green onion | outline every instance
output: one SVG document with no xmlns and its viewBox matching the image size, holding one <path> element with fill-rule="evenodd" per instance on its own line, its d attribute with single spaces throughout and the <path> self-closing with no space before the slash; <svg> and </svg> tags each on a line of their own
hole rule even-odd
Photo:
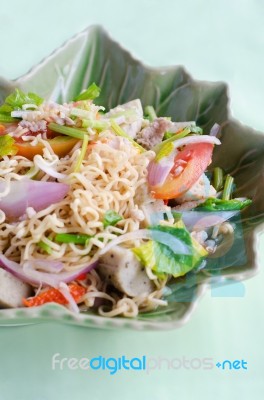
<svg viewBox="0 0 264 400">
<path fill-rule="evenodd" d="M 50 246 L 44 242 L 42 241 L 41 241 L 37 243 L 37 246 L 41 248 L 42 250 L 48 254 L 51 254 L 52 252 L 52 250 Z"/>
<path fill-rule="evenodd" d="M 157 154 L 163 146 L 167 143 L 169 143 L 179 139 L 181 139 L 188 135 L 191 131 L 192 130 L 188 127 L 187 127 L 179 133 L 177 135 L 177 133 L 172 136 L 169 138 L 163 141 L 154 147 L 153 150 Z"/>
<path fill-rule="evenodd" d="M 149 119 L 151 122 L 155 120 L 157 117 L 156 113 L 153 107 L 154 106 L 146 106 L 145 109 L 145 113 L 149 118 Z"/>
<path fill-rule="evenodd" d="M 17 122 L 19 120 L 16 118 L 14 118 L 9 115 L 1 113 L 0 114 L 0 122 L 7 123 Z"/>
<path fill-rule="evenodd" d="M 60 234 L 56 234 L 55 239 L 56 242 L 61 243 L 70 243 L 82 245 L 86 245 L 87 243 L 92 237 L 91 235 L 83 234 L 70 234 L 62 233 Z"/>
<path fill-rule="evenodd" d="M 105 214 L 104 216 L 103 223 L 104 228 L 106 228 L 108 226 L 114 226 L 120 221 L 124 218 L 121 216 L 116 212 L 112 210 L 108 210 Z"/>
<path fill-rule="evenodd" d="M 101 91 L 101 89 L 94 83 L 92 83 L 88 88 L 77 96 L 74 100 L 75 101 L 92 100 L 93 100 L 99 96 Z"/>
<path fill-rule="evenodd" d="M 82 127 L 85 128 L 93 128 L 97 130 L 104 130 L 109 128 L 110 126 L 109 122 L 100 120 L 93 120 L 83 119 L 82 122 Z"/>
<path fill-rule="evenodd" d="M 81 129 L 69 127 L 62 125 L 61 125 L 54 123 L 49 123 L 48 126 L 49 129 L 55 132 L 63 134 L 69 136 L 79 139 L 84 139 L 84 136 L 88 134 L 87 133 Z"/>
<path fill-rule="evenodd" d="M 221 168 L 217 167 L 213 169 L 213 185 L 215 189 L 217 192 L 222 189 L 223 185 L 223 180 L 224 182 L 223 175 L 224 177 L 223 170 Z"/>
<path fill-rule="evenodd" d="M 222 200 L 229 200 L 231 196 L 233 188 L 233 186 L 234 178 L 232 176 L 228 175 L 227 174 L 225 182 L 222 196 Z"/>
<path fill-rule="evenodd" d="M 115 132 L 117 136 L 119 136 L 123 137 L 127 139 L 131 142 L 134 147 L 138 148 L 141 152 L 146 151 L 146 150 L 131 138 L 116 122 L 112 119 L 111 120 L 111 126 L 114 131 Z"/>
<path fill-rule="evenodd" d="M 81 151 L 80 156 L 78 158 L 76 165 L 74 169 L 74 172 L 79 172 L 81 165 L 86 153 L 88 144 L 88 135 L 84 135 Z"/>
</svg>

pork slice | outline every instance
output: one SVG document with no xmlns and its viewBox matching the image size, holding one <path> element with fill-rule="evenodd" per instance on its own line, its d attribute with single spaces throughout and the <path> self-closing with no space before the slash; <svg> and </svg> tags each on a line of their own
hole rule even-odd
<svg viewBox="0 0 264 400">
<path fill-rule="evenodd" d="M 23 306 L 22 299 L 28 297 L 32 294 L 32 290 L 31 286 L 21 281 L 15 277 L 10 273 L 1 268 L 0 269 L 0 308 L 15 308 Z"/>
<path fill-rule="evenodd" d="M 99 274 L 115 287 L 122 292 L 129 296 L 134 297 L 143 294 L 149 294 L 156 289 L 153 282 L 147 276 L 145 269 L 135 256 L 131 250 L 119 246 L 115 247 L 101 257 L 98 267 Z"/>
<path fill-rule="evenodd" d="M 137 138 L 136 139 L 138 143 L 148 150 L 152 149 L 155 146 L 160 143 L 163 139 L 164 135 L 171 125 L 171 121 L 165 118 L 160 117 L 162 118 L 156 118 L 150 125 L 143 129 L 137 134 Z"/>
</svg>

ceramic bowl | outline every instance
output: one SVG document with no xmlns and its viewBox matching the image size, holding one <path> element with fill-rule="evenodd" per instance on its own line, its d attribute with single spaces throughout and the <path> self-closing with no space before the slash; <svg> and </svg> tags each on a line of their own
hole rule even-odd
<svg viewBox="0 0 264 400">
<path fill-rule="evenodd" d="M 0 80 L 0 103 L 16 87 L 35 92 L 44 97 L 62 102 L 71 100 L 83 89 L 87 88 L 91 82 L 96 82 L 102 89 L 99 103 L 109 108 L 139 97 L 145 105 L 152 104 L 160 116 L 169 115 L 176 121 L 195 120 L 207 133 L 216 121 L 222 126 L 221 139 L 222 144 L 215 149 L 213 164 L 221 167 L 234 175 L 236 183 L 236 195 L 240 197 L 246 196 L 253 200 L 253 204 L 235 220 L 237 235 L 228 250 L 220 257 L 210 259 L 206 268 L 197 273 L 190 273 L 184 278 L 179 279 L 170 285 L 170 291 L 167 296 L 168 306 L 150 313 L 142 314 L 135 318 L 105 318 L 92 313 L 83 313 L 76 315 L 59 305 L 49 304 L 41 307 L 0 310 L 0 325 L 13 325 L 33 323 L 51 320 L 87 327 L 145 329 L 159 330 L 179 327 L 189 319 L 206 289 L 217 290 L 226 288 L 229 283 L 240 282 L 256 274 L 259 266 L 258 254 L 260 233 L 264 230 L 264 134 L 242 125 L 230 117 L 228 109 L 228 96 L 226 84 L 221 82 L 214 83 L 194 80 L 182 66 L 151 68 L 136 59 L 126 50 L 110 37 L 101 27 L 92 26 L 75 36 L 23 76 L 14 81 Z M 234 295 L 243 295 L 243 284 L 238 283 Z"/>
</svg>

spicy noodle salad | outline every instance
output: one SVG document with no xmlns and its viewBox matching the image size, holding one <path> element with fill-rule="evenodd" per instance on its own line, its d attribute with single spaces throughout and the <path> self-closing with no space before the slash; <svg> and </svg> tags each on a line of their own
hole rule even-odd
<svg viewBox="0 0 264 400">
<path fill-rule="evenodd" d="M 111 317 L 119 315 L 130 317 L 167 305 L 164 293 L 169 290 L 168 283 L 192 271 L 202 269 L 208 255 L 218 249 L 217 232 L 224 234 L 233 229 L 228 220 L 232 215 L 250 204 L 251 200 L 244 198 L 232 198 L 234 179 L 220 168 L 214 168 L 210 175 L 206 171 L 212 160 L 214 146 L 222 144 L 218 138 L 219 125 L 215 124 L 207 136 L 193 121 L 174 122 L 168 117 L 158 117 L 151 105 L 143 110 L 140 99 L 136 99 L 107 111 L 93 102 L 100 94 L 100 89 L 94 83 L 69 103 L 61 104 L 45 100 L 33 93 L 25 93 L 17 89 L 6 98 L 0 109 L 0 308 L 35 307 L 51 302 L 61 304 L 75 312 L 93 311 Z M 208 213 L 215 216 L 200 226 L 183 217 L 190 210 L 201 216 Z"/>
</svg>

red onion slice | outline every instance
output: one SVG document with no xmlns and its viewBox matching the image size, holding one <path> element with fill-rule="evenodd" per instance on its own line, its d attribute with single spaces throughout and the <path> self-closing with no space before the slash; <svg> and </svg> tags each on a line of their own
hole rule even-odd
<svg viewBox="0 0 264 400">
<path fill-rule="evenodd" d="M 219 139 L 213 136 L 205 135 L 196 135 L 194 136 L 188 136 L 181 139 L 176 140 L 173 142 L 174 148 L 178 148 L 183 146 L 185 145 L 199 143 L 210 143 L 216 145 L 220 145 L 221 143 Z"/>
<path fill-rule="evenodd" d="M 21 265 L 15 262 L 10 260 L 2 254 L 0 254 L 0 266 L 4 269 L 11 273 L 15 276 L 22 281 L 30 284 L 34 286 L 38 286 L 41 284 L 45 286 L 59 287 L 59 284 L 62 282 L 68 283 L 76 279 L 79 275 L 90 272 L 97 265 L 98 259 L 91 260 L 91 263 L 77 270 L 69 272 L 51 273 L 45 272 L 41 272 L 34 269 L 34 261 L 28 261 Z"/>
<path fill-rule="evenodd" d="M 37 269 L 37 270 L 41 270 L 45 272 L 56 273 L 58 273 L 62 271 L 64 267 L 62 262 L 61 261 L 53 260 L 38 259 L 34 260 L 34 263 Z"/>
<path fill-rule="evenodd" d="M 25 179 L 18 181 L 11 181 L 6 183 L 2 181 L 0 183 L 0 195 L 6 188 L 9 184 L 9 191 L 7 195 L 3 197 L 0 197 L 0 209 L 6 214 L 7 218 L 13 218 L 15 219 L 25 214 L 27 207 L 32 207 L 35 211 L 39 211 L 62 200 L 69 191 L 69 185 L 63 183 L 35 181 L 27 179 Z"/>
<path fill-rule="evenodd" d="M 174 160 L 162 164 L 158 163 L 153 160 L 149 163 L 148 168 L 148 182 L 150 186 L 159 186 L 163 185 L 167 178 L 174 164 Z"/>
<path fill-rule="evenodd" d="M 215 123 L 212 127 L 210 131 L 209 135 L 213 137 L 217 137 L 218 133 L 220 132 L 221 126 L 219 124 Z"/>
</svg>

